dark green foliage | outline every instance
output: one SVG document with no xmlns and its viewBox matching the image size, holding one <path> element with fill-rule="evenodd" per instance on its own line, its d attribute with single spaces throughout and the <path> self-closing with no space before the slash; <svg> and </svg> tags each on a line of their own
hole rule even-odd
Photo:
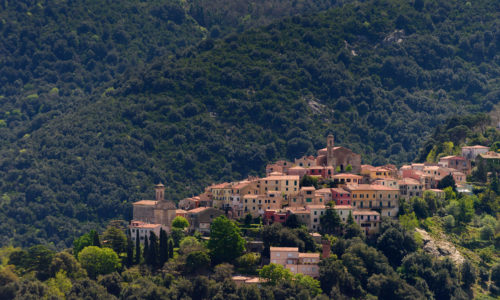
<svg viewBox="0 0 500 300">
<path fill-rule="evenodd" d="M 316 188 L 318 188 L 318 179 L 317 177 L 307 176 L 309 175 L 304 175 L 301 179 L 299 185 L 300 187 L 307 186 L 313 186 Z"/>
<path fill-rule="evenodd" d="M 406 230 L 396 222 L 392 220 L 384 218 L 380 228 L 380 235 L 377 240 L 377 248 L 386 256 L 393 267 L 398 267 L 405 256 L 417 250 L 417 245 L 412 232 Z"/>
<path fill-rule="evenodd" d="M 476 281 L 477 279 L 476 269 L 469 260 L 466 260 L 462 263 L 460 272 L 461 274 L 462 285 L 465 290 L 469 290 Z"/>
<path fill-rule="evenodd" d="M 126 251 L 127 243 L 127 237 L 123 231 L 121 229 L 111 225 L 107 227 L 106 231 L 104 231 L 102 235 L 102 239 L 106 242 L 105 246 L 111 248 L 118 254 L 122 253 Z"/>
<path fill-rule="evenodd" d="M 150 231 L 149 241 L 147 254 L 145 254 L 145 263 L 153 267 L 157 267 L 158 265 L 159 253 L 159 249 L 158 240 L 156 234 L 152 231 Z"/>
<path fill-rule="evenodd" d="M 72 300 L 83 299 L 92 299 L 101 300 L 116 299 L 116 297 L 108 293 L 106 288 L 100 285 L 96 282 L 92 280 L 88 279 L 83 279 L 74 283 L 70 292 L 67 298 Z"/>
<path fill-rule="evenodd" d="M 263 255 L 267 257 L 270 255 L 269 250 L 271 246 L 282 247 L 298 247 L 300 251 L 306 252 L 311 251 L 315 251 L 316 247 L 314 242 L 311 237 L 308 233 L 306 229 L 300 228 L 292 229 L 282 226 L 281 223 L 275 223 L 269 226 L 264 226 L 262 233 L 262 239 L 264 244 L 264 248 Z"/>
<path fill-rule="evenodd" d="M 452 175 L 450 174 L 441 179 L 441 180 L 438 184 L 437 188 L 439 189 L 443 189 L 447 187 L 452 187 L 453 191 L 457 192 L 456 191 L 456 186 L 455 181 Z"/>
<path fill-rule="evenodd" d="M 168 259 L 169 258 L 168 239 L 167 233 L 161 227 L 160 232 L 159 247 L 158 266 L 161 267 Z"/>
<path fill-rule="evenodd" d="M 50 276 L 50 266 L 55 253 L 55 252 L 43 245 L 38 245 L 30 247 L 26 252 L 26 250 L 22 250 L 16 251 L 11 253 L 9 257 L 9 263 L 16 266 L 17 269 L 23 274 L 28 272 L 35 271 L 36 275 L 39 280 L 47 280 Z"/>
<path fill-rule="evenodd" d="M 168 239 L 168 259 L 173 258 L 174 252 L 174 243 L 172 239 L 170 239 L 172 238 Z"/>
<path fill-rule="evenodd" d="M 427 1 L 422 5 L 399 0 L 357 2 L 316 14 L 291 17 L 271 22 L 268 26 L 227 35 L 219 40 L 206 39 L 196 47 L 190 47 L 204 39 L 200 24 L 216 37 L 231 30 L 223 24 L 237 24 L 241 29 L 295 12 L 314 12 L 340 2 L 324 1 L 234 2 L 227 6 L 207 1 L 194 1 L 181 5 L 173 1 L 127 1 L 117 2 L 52 2 L 48 5 L 26 2 L 5 6 L 0 13 L 4 22 L 0 28 L 2 34 L 0 80 L 2 103 L 0 118 L 1 192 L 3 196 L 0 214 L 5 235 L 0 241 L 3 245 L 12 240 L 22 246 L 48 241 L 60 249 L 69 246 L 73 238 L 112 218 L 130 219 L 131 202 L 149 196 L 152 183 L 169 182 L 166 192 L 175 200 L 198 193 L 209 183 L 262 174 L 265 164 L 280 158 L 292 159 L 323 147 L 325 134 L 332 132 L 338 145 L 346 146 L 363 155 L 364 162 L 378 164 L 413 160 L 423 138 L 448 117 L 468 111 L 472 112 L 489 111 L 497 101 L 498 47 L 494 1 L 477 0 L 470 7 L 462 1 Z M 462 140 L 461 126 L 466 123 L 445 128 Z M 399 43 L 396 29 L 404 29 Z"/>
<path fill-rule="evenodd" d="M 228 219 L 224 216 L 220 216 L 213 220 L 210 229 L 210 238 L 208 245 L 212 259 L 216 264 L 224 262 L 232 262 L 238 257 L 242 255 L 245 249 L 245 241 L 242 237 L 238 226 L 233 221 Z"/>
<path fill-rule="evenodd" d="M 287 217 L 285 224 L 285 226 L 286 226 L 293 229 L 297 228 L 301 226 L 301 224 L 296 215 L 295 214 L 291 214 L 291 215 Z"/>
<path fill-rule="evenodd" d="M 91 242 L 91 246 L 94 246 L 101 247 L 101 245 L 99 235 L 96 230 L 91 230 L 89 234 Z"/>
<path fill-rule="evenodd" d="M 493 295 L 500 295 L 500 264 L 495 264 L 491 270 L 491 284 L 492 282 L 490 289 Z"/>
<path fill-rule="evenodd" d="M 189 253 L 186 258 L 186 270 L 188 274 L 191 274 L 197 272 L 202 272 L 207 270 L 210 265 L 210 258 L 206 252 L 204 251 L 194 251 L 190 253 Z"/>
<path fill-rule="evenodd" d="M 342 228 L 342 225 L 341 220 L 337 212 L 333 209 L 328 209 L 324 212 L 326 213 L 320 217 L 320 224 L 321 228 L 320 231 L 324 234 L 330 234 L 339 233 Z"/>
<path fill-rule="evenodd" d="M 149 246 L 148 237 L 146 236 L 145 235 L 144 242 L 143 257 L 144 263 L 148 264 L 148 260 L 150 256 L 149 255 Z"/>
<path fill-rule="evenodd" d="M 135 254 L 135 264 L 140 264 L 141 260 L 141 248 L 140 243 L 139 232 L 136 228 L 136 237 Z"/>
<path fill-rule="evenodd" d="M 127 236 L 127 240 L 126 253 L 125 265 L 128 267 L 131 267 L 134 263 L 134 247 L 133 242 L 129 236 Z"/>
<path fill-rule="evenodd" d="M 109 274 L 99 277 L 98 283 L 104 287 L 105 287 L 108 293 L 113 295 L 117 297 L 119 297 L 122 287 L 121 288 L 121 283 L 123 280 L 121 276 L 118 273 L 114 272 Z"/>
</svg>

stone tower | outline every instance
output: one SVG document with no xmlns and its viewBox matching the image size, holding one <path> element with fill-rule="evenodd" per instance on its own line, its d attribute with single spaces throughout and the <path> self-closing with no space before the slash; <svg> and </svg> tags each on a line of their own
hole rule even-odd
<svg viewBox="0 0 500 300">
<path fill-rule="evenodd" d="M 162 183 L 160 183 L 155 186 L 155 193 L 156 197 L 155 200 L 159 202 L 162 201 L 164 201 L 164 197 L 165 187 Z"/>
<path fill-rule="evenodd" d="M 333 152 L 334 144 L 334 138 L 333 134 L 329 134 L 327 138 L 327 166 L 331 166 L 335 167 L 334 164 L 334 156 Z"/>
</svg>

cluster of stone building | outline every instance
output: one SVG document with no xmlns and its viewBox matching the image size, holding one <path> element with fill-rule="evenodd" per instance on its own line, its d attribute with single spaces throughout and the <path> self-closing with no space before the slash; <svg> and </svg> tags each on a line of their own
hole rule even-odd
<svg viewBox="0 0 500 300">
<path fill-rule="evenodd" d="M 185 216 L 190 224 L 190 230 L 209 232 L 211 220 L 222 214 L 235 219 L 244 218 L 248 213 L 254 217 L 262 217 L 266 224 L 277 222 L 284 223 L 293 214 L 313 232 L 319 230 L 321 217 L 329 209 L 336 210 L 342 221 L 346 222 L 349 215 L 369 234 L 378 232 L 382 217 L 397 217 L 400 198 L 409 199 L 415 196 L 421 197 L 425 190 L 433 191 L 439 198 L 444 196 L 443 191 L 437 189 L 439 182 L 448 175 L 452 175 L 460 191 L 467 192 L 471 189 L 466 183 L 466 177 L 471 171 L 471 160 L 498 158 L 499 154 L 495 152 L 488 152 L 488 148 L 483 146 L 462 147 L 462 156 L 444 156 L 435 164 L 428 163 L 404 165 L 399 169 L 392 165 L 379 166 L 361 165 L 361 156 L 346 148 L 334 146 L 334 136 L 328 135 L 326 148 L 318 150 L 317 156 L 306 156 L 297 159 L 293 162 L 282 160 L 266 166 L 266 176 L 262 178 L 250 177 L 242 181 L 216 184 L 206 187 L 204 193 L 180 201 L 177 208 L 173 201 L 164 200 L 164 188 L 161 184 L 156 186 L 156 200 L 141 200 L 133 204 L 134 221 L 130 224 L 133 230 L 142 230 L 145 234 L 152 225 L 157 231 L 160 227 L 168 231 L 172 220 L 177 216 Z M 334 188 L 315 188 L 311 186 L 300 186 L 300 180 L 305 174 L 329 182 Z"/>
</svg>

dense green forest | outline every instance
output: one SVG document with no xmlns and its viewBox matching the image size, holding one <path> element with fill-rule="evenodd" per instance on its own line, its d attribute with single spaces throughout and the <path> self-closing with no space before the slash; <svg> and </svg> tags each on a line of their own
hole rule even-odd
<svg viewBox="0 0 500 300">
<path fill-rule="evenodd" d="M 206 2 L 145 1 L 67 2 L 2 1 L 0 32 L 3 36 L 1 77 L 2 109 L 0 157 L 0 228 L 5 234 L 0 239 L 0 244 L 29 245 L 48 242 L 60 249 L 70 245 L 75 235 L 101 226 L 102 222 L 114 218 L 130 219 L 131 201 L 151 196 L 151 184 L 161 181 L 167 186 L 168 197 L 175 200 L 198 193 L 208 184 L 216 181 L 240 179 L 250 174 L 262 174 L 265 164 L 279 158 L 292 158 L 311 153 L 324 146 L 324 137 L 332 131 L 338 144 L 346 146 L 361 154 L 365 163 L 402 163 L 415 159 L 428 134 L 452 115 L 488 111 L 498 102 L 498 89 L 500 35 L 497 4 L 491 1 L 458 2 L 452 1 L 386 1 L 351 2 L 314 15 L 315 10 L 336 6 L 335 2 L 314 2 L 306 15 L 296 15 L 292 2 L 278 1 L 284 8 L 275 13 L 248 8 L 231 19 L 224 17 L 224 7 L 213 8 Z M 256 13 L 251 19 L 262 20 L 246 24 L 245 15 Z M 295 16 L 275 20 L 288 14 Z"/>
</svg>

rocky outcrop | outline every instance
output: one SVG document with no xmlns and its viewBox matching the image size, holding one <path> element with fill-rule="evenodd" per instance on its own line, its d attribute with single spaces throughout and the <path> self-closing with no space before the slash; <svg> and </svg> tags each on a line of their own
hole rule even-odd
<svg viewBox="0 0 500 300">
<path fill-rule="evenodd" d="M 436 240 L 429 235 L 425 230 L 416 228 L 416 230 L 421 236 L 424 244 L 423 249 L 430 254 L 436 257 L 440 258 L 449 257 L 454 263 L 458 265 L 463 264 L 464 258 L 458 251 L 453 244 L 445 240 L 444 234 L 441 240 Z"/>
</svg>

